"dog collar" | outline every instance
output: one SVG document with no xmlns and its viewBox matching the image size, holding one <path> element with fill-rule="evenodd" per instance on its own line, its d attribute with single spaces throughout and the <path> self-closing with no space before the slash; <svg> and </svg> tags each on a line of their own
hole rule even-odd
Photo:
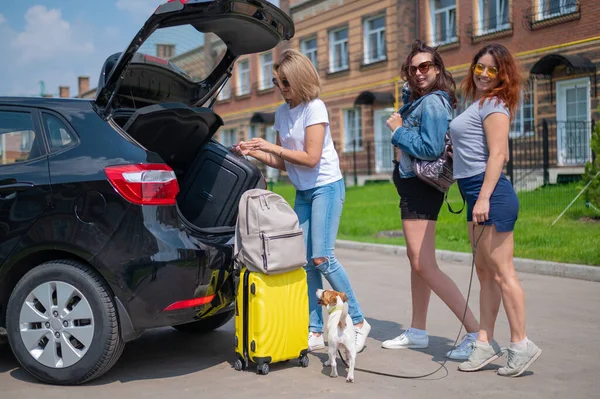
<svg viewBox="0 0 600 399">
<path fill-rule="evenodd" d="M 331 314 L 336 311 L 341 310 L 343 309 L 341 305 L 336 305 L 336 306 L 332 308 L 329 310 L 329 314 Z"/>
</svg>

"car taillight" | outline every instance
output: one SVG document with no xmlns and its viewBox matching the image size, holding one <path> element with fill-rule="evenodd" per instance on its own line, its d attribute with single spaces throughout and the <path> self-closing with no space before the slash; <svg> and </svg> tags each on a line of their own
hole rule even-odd
<svg viewBox="0 0 600 399">
<path fill-rule="evenodd" d="M 176 176 L 172 169 L 168 166 L 164 164 L 136 164 L 132 165 L 122 165 L 106 167 L 105 172 L 110 182 L 119 194 L 129 201 L 135 204 L 146 205 L 174 205 L 176 202 L 176 197 L 179 192 L 179 188 Z"/>
</svg>

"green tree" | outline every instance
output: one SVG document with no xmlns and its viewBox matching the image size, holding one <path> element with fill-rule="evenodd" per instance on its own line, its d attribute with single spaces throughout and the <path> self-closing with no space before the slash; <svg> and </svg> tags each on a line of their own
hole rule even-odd
<svg viewBox="0 0 600 399">
<path fill-rule="evenodd" d="M 591 148 L 595 155 L 595 160 L 586 163 L 583 179 L 586 185 L 590 180 L 595 179 L 590 185 L 588 189 L 585 193 L 585 197 L 586 201 L 590 201 L 591 204 L 600 209 L 600 176 L 596 177 L 596 176 L 600 170 L 600 123 L 596 123 L 594 130 L 592 133 L 591 144 Z"/>
</svg>

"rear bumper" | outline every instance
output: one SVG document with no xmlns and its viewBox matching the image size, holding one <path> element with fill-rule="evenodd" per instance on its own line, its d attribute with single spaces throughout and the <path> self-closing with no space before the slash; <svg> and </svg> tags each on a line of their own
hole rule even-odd
<svg viewBox="0 0 600 399">
<path fill-rule="evenodd" d="M 117 298 L 117 305 L 125 340 L 133 339 L 144 329 L 182 324 L 213 315 L 229 307 L 234 299 L 234 285 L 232 273 L 233 234 L 202 236 L 187 230 L 179 221 L 175 207 L 145 207 L 132 208 L 114 235 L 95 259 L 95 263 L 101 264 Z M 177 302 L 214 295 L 213 299 L 205 305 L 173 311 L 164 311 L 169 306 Z"/>
</svg>

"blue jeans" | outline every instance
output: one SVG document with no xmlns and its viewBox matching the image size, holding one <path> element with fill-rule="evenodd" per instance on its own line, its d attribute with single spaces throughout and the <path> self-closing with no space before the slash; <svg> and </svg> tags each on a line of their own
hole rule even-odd
<svg viewBox="0 0 600 399">
<path fill-rule="evenodd" d="M 364 319 L 362 311 L 354 294 L 347 274 L 344 268 L 335 257 L 334 248 L 345 197 L 345 188 L 344 183 L 342 179 L 333 183 L 307 190 L 297 190 L 296 195 L 294 209 L 298 216 L 300 224 L 303 230 L 307 253 L 307 264 L 305 268 L 307 275 L 309 303 L 309 332 L 322 332 L 323 323 L 322 308 L 317 303 L 316 290 L 323 288 L 322 274 L 327 280 L 333 289 L 344 293 L 348 296 L 349 313 L 354 324 L 361 323 Z M 312 261 L 318 258 L 326 258 L 326 261 L 316 266 Z"/>
</svg>

